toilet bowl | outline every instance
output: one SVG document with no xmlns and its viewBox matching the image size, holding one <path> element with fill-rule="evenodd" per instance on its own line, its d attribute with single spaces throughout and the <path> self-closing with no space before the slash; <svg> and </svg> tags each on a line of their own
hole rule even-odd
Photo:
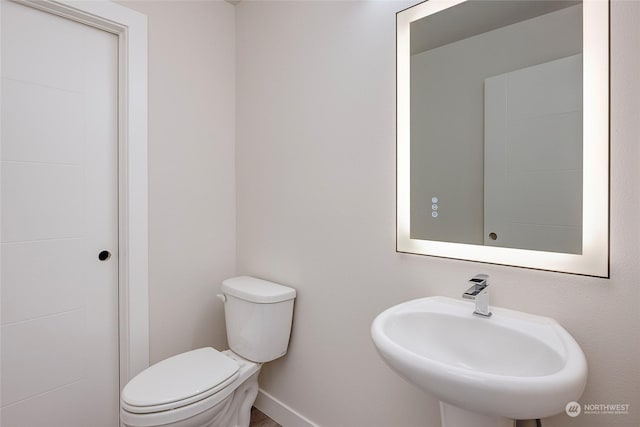
<svg viewBox="0 0 640 427">
<path fill-rule="evenodd" d="M 222 285 L 220 298 L 224 301 L 227 333 L 230 349 L 220 352 L 210 347 L 193 350 L 164 360 L 144 370 L 130 381 L 124 388 L 121 395 L 121 422 L 123 427 L 249 427 L 250 411 L 258 393 L 258 374 L 263 363 L 273 360 L 286 354 L 291 327 L 295 289 L 251 277 L 243 276 L 225 280 Z"/>
</svg>

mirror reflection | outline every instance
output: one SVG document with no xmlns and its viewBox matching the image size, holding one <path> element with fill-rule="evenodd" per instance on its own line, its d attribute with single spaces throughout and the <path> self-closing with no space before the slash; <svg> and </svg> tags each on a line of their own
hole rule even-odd
<svg viewBox="0 0 640 427">
<path fill-rule="evenodd" d="M 415 239 L 577 254 L 582 253 L 583 157 L 583 64 L 582 3 L 574 1 L 479 1 L 464 2 L 410 23 L 410 238 Z"/>
</svg>

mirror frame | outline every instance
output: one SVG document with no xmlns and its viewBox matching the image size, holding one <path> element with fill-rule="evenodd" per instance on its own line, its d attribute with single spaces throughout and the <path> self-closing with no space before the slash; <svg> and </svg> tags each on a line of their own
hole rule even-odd
<svg viewBox="0 0 640 427">
<path fill-rule="evenodd" d="M 410 23 L 468 0 L 428 0 L 396 13 L 396 52 L 397 80 L 396 93 L 397 195 L 396 251 L 400 252 L 568 273 L 609 278 L 609 110 L 609 0 L 583 0 L 583 228 L 582 233 L 583 249 L 582 254 L 572 254 L 425 240 L 411 239 L 410 233 Z"/>
</svg>

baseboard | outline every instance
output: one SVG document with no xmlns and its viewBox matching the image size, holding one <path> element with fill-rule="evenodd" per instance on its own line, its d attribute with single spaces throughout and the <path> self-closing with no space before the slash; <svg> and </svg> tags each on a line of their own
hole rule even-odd
<svg viewBox="0 0 640 427">
<path fill-rule="evenodd" d="M 308 419 L 260 388 L 254 406 L 275 421 L 284 427 L 320 427 Z"/>
</svg>

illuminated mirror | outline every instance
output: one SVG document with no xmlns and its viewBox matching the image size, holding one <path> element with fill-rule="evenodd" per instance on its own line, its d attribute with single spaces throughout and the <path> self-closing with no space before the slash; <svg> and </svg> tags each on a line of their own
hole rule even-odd
<svg viewBox="0 0 640 427">
<path fill-rule="evenodd" d="M 608 116 L 609 112 L 608 73 L 608 1 L 452 0 L 430 0 L 397 13 L 397 251 L 580 274 L 608 277 Z"/>
</svg>

